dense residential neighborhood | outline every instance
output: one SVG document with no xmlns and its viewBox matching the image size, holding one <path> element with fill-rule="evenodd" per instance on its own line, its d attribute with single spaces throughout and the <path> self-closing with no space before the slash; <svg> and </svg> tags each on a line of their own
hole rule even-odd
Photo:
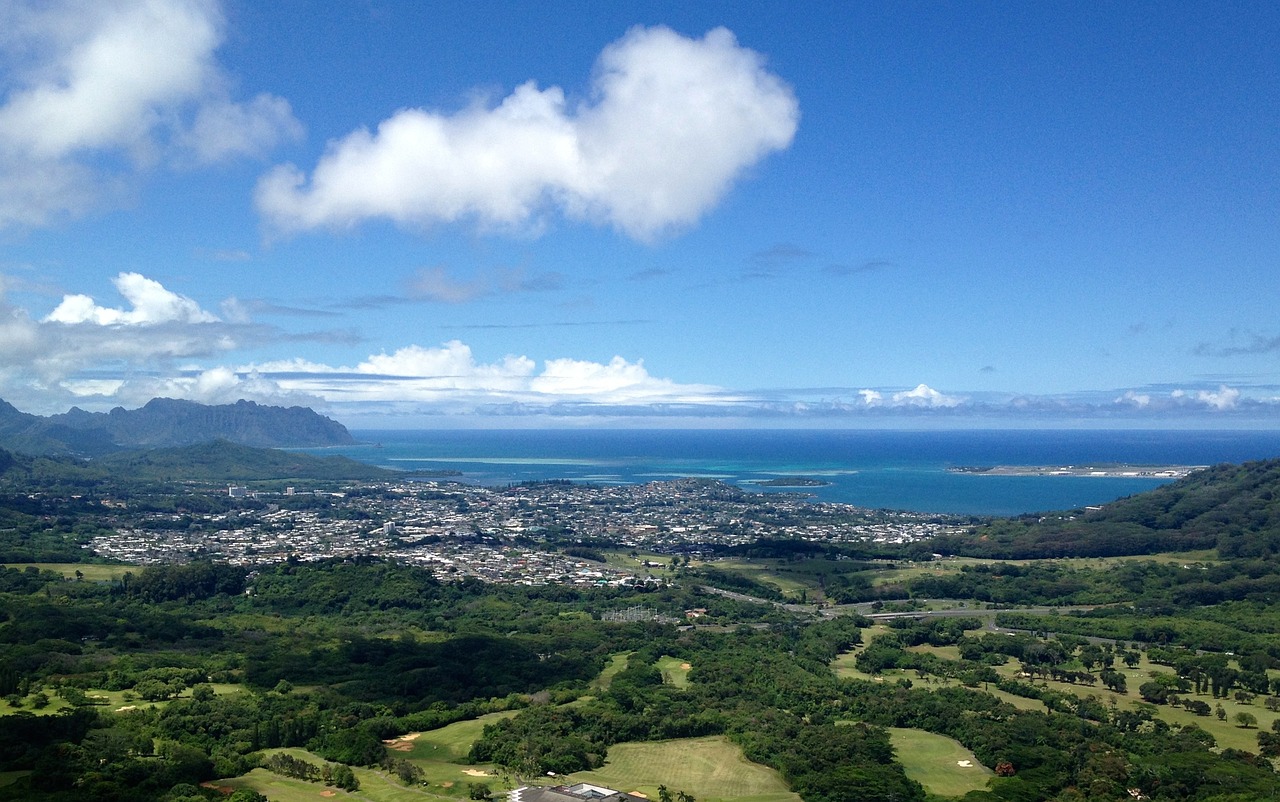
<svg viewBox="0 0 1280 802">
<path fill-rule="evenodd" d="M 339 491 L 308 491 L 292 486 L 283 493 L 260 493 L 232 484 L 226 494 L 237 502 L 230 511 L 197 515 L 183 511 L 132 514 L 126 502 L 117 505 L 115 529 L 94 538 L 88 547 L 99 556 L 138 564 L 180 562 L 199 556 L 240 564 L 379 555 L 430 568 L 443 578 L 468 576 L 503 583 L 625 584 L 646 574 L 644 561 L 637 558 L 634 571 L 547 549 L 548 539 L 562 546 L 605 541 L 639 551 L 699 556 L 706 548 L 747 544 L 762 538 L 786 538 L 840 543 L 917 541 L 955 530 L 963 519 L 903 512 L 868 510 L 840 504 L 818 503 L 799 493 L 754 493 L 714 481 L 687 479 L 638 485 L 602 486 L 547 482 L 495 489 L 436 480 L 354 485 Z"/>
</svg>

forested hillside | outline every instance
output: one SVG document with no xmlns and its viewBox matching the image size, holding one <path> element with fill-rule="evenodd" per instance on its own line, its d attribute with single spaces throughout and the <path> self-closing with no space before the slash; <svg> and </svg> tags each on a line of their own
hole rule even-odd
<svg viewBox="0 0 1280 802">
<path fill-rule="evenodd" d="M 970 530 L 967 535 L 938 539 L 933 543 L 940 553 L 1009 559 L 1133 555 L 1215 548 L 1225 557 L 1269 557 L 1280 553 L 1280 459 L 1234 465 L 1224 464 L 1193 473 L 1179 481 L 1093 509 L 1006 518 Z"/>
</svg>

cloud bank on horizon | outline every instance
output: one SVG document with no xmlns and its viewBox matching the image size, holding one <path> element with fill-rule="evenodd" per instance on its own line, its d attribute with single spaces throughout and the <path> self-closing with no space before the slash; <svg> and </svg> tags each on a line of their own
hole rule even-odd
<svg viewBox="0 0 1280 802">
<path fill-rule="evenodd" d="M 1280 413 L 1273 187 L 1280 126 L 1252 83 L 1277 59 L 1269 14 L 1243 39 L 1220 42 L 1188 13 L 1133 20 L 1117 6 L 1089 30 L 1102 80 L 1091 94 L 1064 90 L 1059 66 L 1078 43 L 1055 8 L 890 10 L 891 26 L 854 4 L 802 8 L 780 3 L 672 7 L 667 24 L 640 25 L 621 4 L 523 49 L 484 50 L 558 16 L 557 9 L 509 8 L 469 29 L 411 3 L 372 9 L 320 4 L 301 20 L 288 9 L 210 0 L 14 0 L 0 4 L 0 397 L 32 413 L 142 405 L 152 397 L 308 405 L 363 426 L 704 422 L 708 425 L 1273 425 Z"/>
<path fill-rule="evenodd" d="M 140 273 L 121 273 L 113 281 L 126 306 L 104 306 L 88 295 L 69 294 L 39 321 L 0 298 L 0 377 L 12 404 L 43 414 L 65 411 L 71 405 L 93 408 L 115 405 L 138 406 L 157 396 L 217 404 L 246 399 L 268 404 L 306 405 L 369 425 L 373 421 L 461 422 L 521 418 L 541 422 L 635 418 L 851 425 L 874 420 L 995 418 L 1105 420 L 1203 413 L 1246 419 L 1280 410 L 1280 396 L 1251 397 L 1232 387 L 1128 390 L 1112 398 L 1034 396 L 982 397 L 945 393 L 923 383 L 911 388 L 795 389 L 785 392 L 738 391 L 706 384 L 683 383 L 652 375 L 642 361 L 616 356 L 604 363 L 562 356 L 540 360 L 514 353 L 492 362 L 479 361 L 466 343 L 455 339 L 431 347 L 414 344 L 374 354 L 354 365 L 332 365 L 299 358 L 200 367 L 199 360 L 218 359 L 264 340 L 290 341 L 286 333 L 252 321 L 232 298 L 222 304 L 236 314 L 220 316 Z"/>
</svg>

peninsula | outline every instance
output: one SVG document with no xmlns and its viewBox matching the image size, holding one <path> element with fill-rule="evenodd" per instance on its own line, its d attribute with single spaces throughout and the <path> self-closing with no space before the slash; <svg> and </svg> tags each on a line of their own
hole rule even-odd
<svg viewBox="0 0 1280 802">
<path fill-rule="evenodd" d="M 1135 465 L 1106 463 L 1090 465 L 1023 466 L 1019 465 L 977 466 L 956 466 L 947 468 L 948 472 L 994 476 L 1055 476 L 1178 479 L 1208 467 L 1203 465 Z"/>
</svg>

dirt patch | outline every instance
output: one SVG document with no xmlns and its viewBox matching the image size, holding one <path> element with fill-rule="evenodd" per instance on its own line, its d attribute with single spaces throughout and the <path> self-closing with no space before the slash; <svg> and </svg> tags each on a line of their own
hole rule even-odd
<svg viewBox="0 0 1280 802">
<path fill-rule="evenodd" d="M 322 797 L 334 797 L 337 795 L 335 791 L 330 790 L 320 791 L 319 794 Z"/>
<path fill-rule="evenodd" d="M 201 787 L 215 790 L 224 795 L 229 795 L 235 792 L 235 788 L 228 786 L 221 786 L 211 782 L 208 781 L 200 783 Z"/>
<path fill-rule="evenodd" d="M 474 769 L 464 769 L 462 773 L 474 777 L 491 777 L 496 775 L 480 770 Z"/>
<path fill-rule="evenodd" d="M 441 787 L 445 788 L 449 788 L 453 787 L 455 783 L 452 781 L 446 781 L 441 783 Z"/>
</svg>

